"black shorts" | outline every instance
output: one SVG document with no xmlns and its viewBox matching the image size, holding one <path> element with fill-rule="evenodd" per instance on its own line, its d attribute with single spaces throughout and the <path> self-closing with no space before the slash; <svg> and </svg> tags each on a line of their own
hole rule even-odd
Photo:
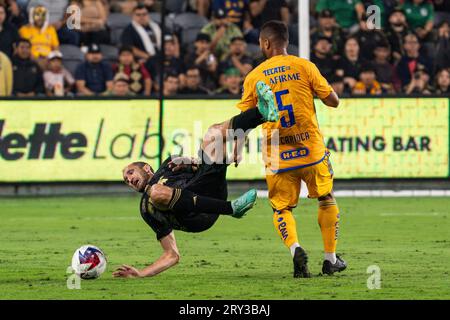
<svg viewBox="0 0 450 320">
<path fill-rule="evenodd" d="M 226 200 L 228 195 L 227 189 L 227 185 L 226 176 L 228 164 L 222 164 L 212 163 L 206 158 L 206 154 L 201 151 L 199 152 L 203 162 L 200 164 L 194 177 L 188 184 L 186 187 L 186 189 L 198 195 L 211 197 L 217 199 Z"/>
</svg>

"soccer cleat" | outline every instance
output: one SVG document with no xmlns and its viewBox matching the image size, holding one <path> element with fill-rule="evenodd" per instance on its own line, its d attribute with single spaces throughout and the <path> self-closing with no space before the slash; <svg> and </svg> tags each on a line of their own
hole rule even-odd
<svg viewBox="0 0 450 320">
<path fill-rule="evenodd" d="M 257 193 L 256 189 L 251 189 L 242 195 L 238 198 L 230 202 L 233 210 L 233 214 L 231 216 L 238 219 L 243 217 L 246 213 L 249 210 L 254 206 L 257 198 Z"/>
<path fill-rule="evenodd" d="M 311 276 L 310 272 L 309 272 L 307 264 L 308 260 L 308 257 L 306 253 L 301 247 L 296 247 L 293 259 L 294 269 L 294 275 L 293 273 L 294 278 L 310 278 Z"/>
<path fill-rule="evenodd" d="M 279 120 L 278 111 L 274 99 L 274 95 L 271 89 L 267 84 L 262 81 L 258 81 L 256 85 L 256 90 L 258 98 L 258 109 L 261 114 L 265 120 L 271 122 L 275 122 Z"/>
<path fill-rule="evenodd" d="M 334 264 L 327 260 L 324 260 L 322 268 L 322 273 L 324 274 L 331 275 L 335 273 L 336 272 L 340 272 L 346 269 L 347 265 L 345 261 L 338 256 L 336 256 L 336 263 Z"/>
</svg>

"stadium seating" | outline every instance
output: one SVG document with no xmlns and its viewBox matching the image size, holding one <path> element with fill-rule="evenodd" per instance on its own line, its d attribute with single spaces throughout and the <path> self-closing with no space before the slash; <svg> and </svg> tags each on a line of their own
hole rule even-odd
<svg viewBox="0 0 450 320">
<path fill-rule="evenodd" d="M 176 29 L 174 15 L 172 14 L 170 14 L 165 16 L 165 25 L 167 29 L 166 32 L 172 33 L 175 32 Z M 161 26 L 161 17 L 160 13 L 154 12 L 153 11 L 150 15 L 151 20 L 152 20 L 157 23 Z"/>
<path fill-rule="evenodd" d="M 103 55 L 104 60 L 112 64 L 117 62 L 118 58 L 119 53 L 118 55 L 119 50 L 117 47 L 117 46 L 110 45 L 100 44 L 100 49 Z"/>
<path fill-rule="evenodd" d="M 72 75 L 75 74 L 76 66 L 77 68 L 78 64 L 84 61 L 84 54 L 79 47 L 72 45 L 65 44 L 61 45 L 59 49 L 60 51 L 63 55 L 63 64 L 64 66 Z"/>
<path fill-rule="evenodd" d="M 187 1 L 185 0 L 166 0 L 166 10 L 172 13 L 181 13 L 186 11 L 187 7 Z"/>
<path fill-rule="evenodd" d="M 175 20 L 175 24 L 181 31 L 181 40 L 182 44 L 186 44 L 193 43 L 195 40 L 197 35 L 200 31 L 208 22 L 206 18 L 197 14 L 187 12 L 189 13 L 183 13 L 176 15 Z"/>
<path fill-rule="evenodd" d="M 108 19 L 107 23 L 110 28 L 111 32 L 111 43 L 115 45 L 119 45 L 120 43 L 120 37 L 123 31 L 131 22 L 131 17 L 127 15 L 120 13 L 111 13 L 108 18 Z"/>
</svg>

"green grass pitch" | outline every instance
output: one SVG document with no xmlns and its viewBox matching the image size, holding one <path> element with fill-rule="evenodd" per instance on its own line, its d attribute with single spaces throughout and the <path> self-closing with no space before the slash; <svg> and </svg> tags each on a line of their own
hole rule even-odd
<svg viewBox="0 0 450 320">
<path fill-rule="evenodd" d="M 340 240 L 337 248 L 349 265 L 347 270 L 334 276 L 319 276 L 322 260 L 322 244 L 317 219 L 316 201 L 303 199 L 295 212 L 300 241 L 309 254 L 311 271 L 315 276 L 310 279 L 293 279 L 291 257 L 273 228 L 271 210 L 266 199 L 260 199 L 256 207 L 242 220 L 222 216 L 213 228 L 201 234 L 175 233 L 182 258 L 179 265 L 153 278 L 135 279 L 113 279 L 110 273 L 122 263 L 142 267 L 157 258 L 161 251 L 153 233 L 139 216 L 139 197 L 86 197 L 15 199 L 0 199 L 0 299 L 269 299 L 450 299 L 450 280 L 448 264 L 450 260 L 450 198 L 338 198 L 341 212 Z M 93 244 L 103 248 L 108 258 L 108 269 L 99 279 L 81 282 L 81 290 L 68 290 L 66 284 L 68 267 L 74 250 L 83 244 Z M 367 289 L 367 267 L 377 264 L 381 271 L 381 289 Z"/>
</svg>

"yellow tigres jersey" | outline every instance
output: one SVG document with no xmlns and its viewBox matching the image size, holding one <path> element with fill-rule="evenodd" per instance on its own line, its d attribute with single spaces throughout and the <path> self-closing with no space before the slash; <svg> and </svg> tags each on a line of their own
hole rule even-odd
<svg viewBox="0 0 450 320">
<path fill-rule="evenodd" d="M 275 123 L 267 122 L 262 125 L 267 146 L 264 158 L 267 167 L 274 172 L 280 172 L 300 168 L 320 162 L 325 156 L 326 150 L 321 132 L 317 121 L 315 107 L 313 99 L 315 93 L 321 100 L 327 97 L 334 91 L 315 65 L 308 60 L 289 55 L 279 55 L 267 60 L 249 73 L 244 82 L 242 99 L 237 106 L 241 111 L 245 111 L 257 105 L 256 83 L 261 80 L 270 86 L 275 96 L 275 102 L 279 111 L 280 120 Z M 279 129 L 278 150 L 271 150 L 272 137 L 276 137 L 274 129 Z"/>
<path fill-rule="evenodd" d="M 19 29 L 19 35 L 24 38 L 30 41 L 32 45 L 31 53 L 34 58 L 47 57 L 50 52 L 56 50 L 59 46 L 59 42 L 56 30 L 53 26 L 49 26 L 43 30 L 33 26 L 29 25 L 25 25 Z"/>
</svg>

